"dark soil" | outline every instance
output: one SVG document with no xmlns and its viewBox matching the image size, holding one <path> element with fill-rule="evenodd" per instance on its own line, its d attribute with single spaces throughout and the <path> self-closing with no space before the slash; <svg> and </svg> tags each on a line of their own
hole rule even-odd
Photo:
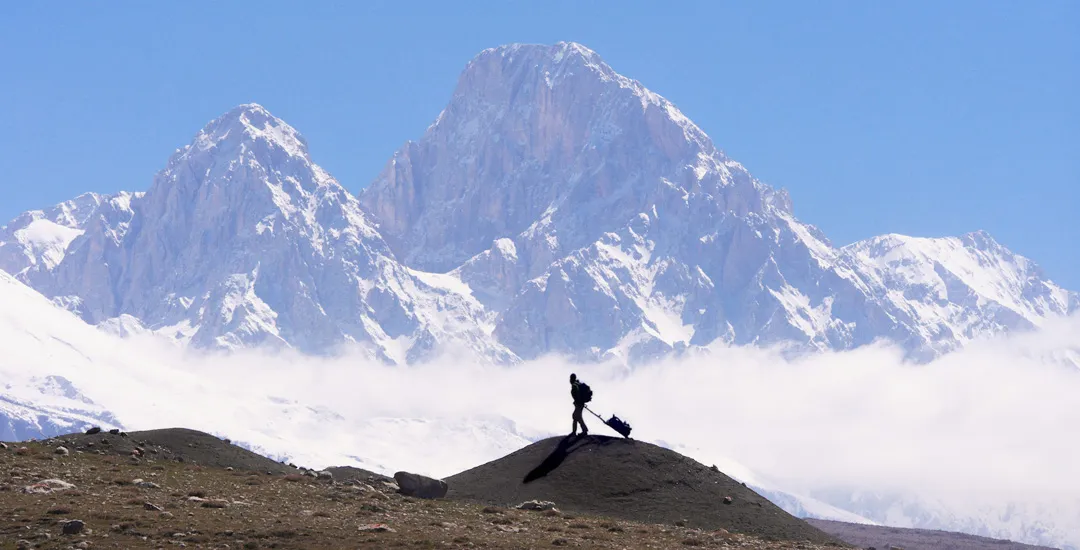
<svg viewBox="0 0 1080 550">
<path fill-rule="evenodd" d="M 739 534 L 665 525 L 659 526 L 585 515 L 495 508 L 461 501 L 415 499 L 396 493 L 391 484 L 331 481 L 298 474 L 272 475 L 257 471 L 230 470 L 152 457 L 136 460 L 123 456 L 78 450 L 57 455 L 55 442 L 32 442 L 0 448 L 0 549 L 69 550 L 80 548 L 120 550 L 182 548 L 201 549 L 354 550 L 368 548 L 528 550 L 555 547 L 625 550 L 696 547 L 724 550 L 827 550 L 824 545 L 787 541 L 768 541 Z"/>
<path fill-rule="evenodd" d="M 181 428 L 170 428 L 129 433 L 125 436 L 110 434 L 106 432 L 91 435 L 83 434 L 70 434 L 49 440 L 58 444 L 68 446 L 70 451 L 77 451 L 130 456 L 138 448 L 145 459 L 170 460 L 220 468 L 232 468 L 237 470 L 279 474 L 297 473 L 298 469 L 278 462 L 203 432 Z"/>
<path fill-rule="evenodd" d="M 872 547 L 884 550 L 893 547 L 909 550 L 1048 550 L 1048 547 L 1032 546 L 1014 542 L 945 531 L 910 529 L 865 525 L 823 520 L 809 519 L 809 523 L 841 540 L 862 548 Z"/>
<path fill-rule="evenodd" d="M 449 490 L 447 498 L 509 507 L 533 499 L 553 501 L 560 510 L 636 521 L 671 525 L 679 523 L 693 528 L 715 530 L 719 529 L 775 540 L 839 543 L 832 537 L 784 511 L 756 493 L 722 473 L 676 453 L 647 443 L 601 436 L 587 436 L 572 438 L 552 438 L 534 444 L 502 458 L 448 478 Z M 725 504 L 724 497 L 731 497 L 732 503 Z"/>
</svg>

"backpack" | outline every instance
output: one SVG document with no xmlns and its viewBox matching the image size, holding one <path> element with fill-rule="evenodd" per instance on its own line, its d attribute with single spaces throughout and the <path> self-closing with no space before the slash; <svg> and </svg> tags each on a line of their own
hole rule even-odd
<svg viewBox="0 0 1080 550">
<path fill-rule="evenodd" d="M 583 382 L 578 382 L 578 400 L 583 403 L 587 403 L 591 401 L 593 394 L 591 388 L 587 384 Z"/>
</svg>

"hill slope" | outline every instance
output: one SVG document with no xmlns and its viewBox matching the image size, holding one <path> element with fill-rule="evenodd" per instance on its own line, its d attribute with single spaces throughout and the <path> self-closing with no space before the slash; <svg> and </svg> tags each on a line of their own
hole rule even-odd
<svg viewBox="0 0 1080 550">
<path fill-rule="evenodd" d="M 651 523 L 670 524 L 681 521 L 694 528 L 716 529 L 782 540 L 807 540 L 827 543 L 833 539 L 805 522 L 792 516 L 728 476 L 672 451 L 642 442 L 598 436 L 586 436 L 579 438 L 549 438 L 496 460 L 450 477 L 448 498 L 500 505 L 513 505 L 532 499 L 553 501 L 562 510 Z M 724 504 L 724 497 L 732 497 L 732 503 Z"/>
</svg>

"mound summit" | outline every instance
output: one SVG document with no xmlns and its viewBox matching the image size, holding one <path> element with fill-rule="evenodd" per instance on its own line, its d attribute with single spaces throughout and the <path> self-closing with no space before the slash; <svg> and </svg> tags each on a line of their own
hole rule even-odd
<svg viewBox="0 0 1080 550">
<path fill-rule="evenodd" d="M 504 457 L 447 478 L 450 489 L 447 498 L 508 507 L 532 499 L 552 501 L 563 511 L 668 525 L 684 521 L 688 527 L 714 530 L 721 529 L 768 539 L 836 543 L 836 539 L 784 511 L 763 497 L 719 471 L 672 451 L 640 441 L 591 435 L 577 438 L 551 438 L 540 441 Z"/>
</svg>

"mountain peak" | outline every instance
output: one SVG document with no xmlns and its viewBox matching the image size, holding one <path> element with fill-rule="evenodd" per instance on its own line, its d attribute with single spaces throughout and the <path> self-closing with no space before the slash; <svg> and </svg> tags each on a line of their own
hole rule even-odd
<svg viewBox="0 0 1080 550">
<path fill-rule="evenodd" d="M 220 148 L 226 145 L 255 142 L 261 142 L 274 148 L 282 149 L 291 156 L 308 158 L 308 148 L 306 140 L 294 128 L 272 114 L 259 103 L 247 103 L 235 107 L 211 122 L 197 135 L 192 145 L 198 150 L 204 151 L 216 147 Z"/>
</svg>

